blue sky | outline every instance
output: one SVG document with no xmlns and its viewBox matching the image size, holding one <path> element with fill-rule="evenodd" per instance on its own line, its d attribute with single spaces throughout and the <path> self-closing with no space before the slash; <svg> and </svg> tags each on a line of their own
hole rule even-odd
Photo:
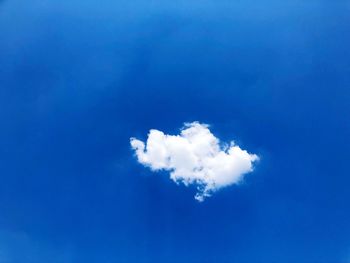
<svg viewBox="0 0 350 263">
<path fill-rule="evenodd" d="M 93 1 L 1 0 L 0 8 L 0 262 L 8 263 L 75 262 L 305 262 L 350 263 L 349 157 L 350 113 L 350 5 L 349 1 L 301 0 L 272 1 L 144 1 Z M 177 134 L 184 123 L 194 121 L 208 123 L 212 132 L 223 141 L 235 140 L 243 148 L 259 155 L 261 159 L 253 172 L 245 176 L 243 183 L 222 189 L 200 204 L 193 198 L 196 188 L 174 185 L 166 172 L 153 172 L 138 163 L 130 146 L 130 136 L 145 140 L 149 130 L 155 128 L 170 134 Z"/>
</svg>

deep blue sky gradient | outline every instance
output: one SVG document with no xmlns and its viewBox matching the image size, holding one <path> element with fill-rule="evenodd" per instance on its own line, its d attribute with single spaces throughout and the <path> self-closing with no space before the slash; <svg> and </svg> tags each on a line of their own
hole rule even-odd
<svg viewBox="0 0 350 263">
<path fill-rule="evenodd" d="M 2 0 L 0 7 L 0 262 L 12 263 L 121 262 L 263 262 L 350 263 L 350 176 L 348 168 L 350 144 L 350 1 L 301 0 L 229 1 L 218 0 L 156 1 L 94 1 Z M 183 122 L 198 121 L 210 124 L 214 134 L 224 141 L 235 140 L 242 147 L 262 157 L 254 173 L 247 175 L 243 184 L 224 189 L 201 204 L 192 199 L 196 189 L 175 185 L 165 173 L 153 173 L 137 163 L 129 146 L 129 137 L 134 136 L 144 140 L 150 127 L 169 133 L 177 133 Z"/>
</svg>

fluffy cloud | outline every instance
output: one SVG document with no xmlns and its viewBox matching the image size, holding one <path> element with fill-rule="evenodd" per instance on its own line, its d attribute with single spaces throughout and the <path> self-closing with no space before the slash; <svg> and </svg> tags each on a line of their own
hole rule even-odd
<svg viewBox="0 0 350 263">
<path fill-rule="evenodd" d="M 232 141 L 225 146 L 221 146 L 219 139 L 214 136 L 209 129 L 208 125 L 192 122 L 194 123 L 186 123 L 179 135 L 169 135 L 165 134 L 161 131 L 153 129 L 149 133 L 147 142 L 145 143 L 135 138 L 130 138 L 131 147 L 135 151 L 138 161 L 142 164 L 149 167 L 154 171 L 165 170 L 170 172 L 170 178 L 176 182 L 181 182 L 186 185 L 195 184 L 198 190 L 195 199 L 202 201 L 220 188 L 235 184 L 242 180 L 243 175 L 252 171 L 254 162 L 259 159 L 257 155 L 249 153 L 241 148 Z"/>
</svg>

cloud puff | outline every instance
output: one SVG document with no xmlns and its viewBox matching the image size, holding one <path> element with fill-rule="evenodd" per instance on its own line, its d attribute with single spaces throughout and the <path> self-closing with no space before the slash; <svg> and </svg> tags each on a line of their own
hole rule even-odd
<svg viewBox="0 0 350 263">
<path fill-rule="evenodd" d="M 149 167 L 154 171 L 165 170 L 170 172 L 170 178 L 176 182 L 182 182 L 187 186 L 194 183 L 197 187 L 198 191 L 195 197 L 198 201 L 202 201 L 214 192 L 223 187 L 238 183 L 243 177 L 243 175 L 252 171 L 254 162 L 259 159 L 257 155 L 249 153 L 241 148 L 232 141 L 227 145 L 221 147 L 219 139 L 214 136 L 209 129 L 209 125 L 194 122 L 192 123 L 186 123 L 179 135 L 169 135 L 165 134 L 161 131 L 153 129 L 149 132 L 146 144 L 135 138 L 130 139 L 131 146 L 135 151 L 138 161 L 142 164 Z"/>
</svg>

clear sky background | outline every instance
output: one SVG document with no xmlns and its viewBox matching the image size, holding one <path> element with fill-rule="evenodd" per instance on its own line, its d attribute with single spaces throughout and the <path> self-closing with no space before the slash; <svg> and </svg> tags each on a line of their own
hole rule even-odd
<svg viewBox="0 0 350 263">
<path fill-rule="evenodd" d="M 350 175 L 348 171 L 350 143 L 350 2 L 346 0 L 333 1 L 325 0 L 266 0 L 262 1 L 242 0 L 117 1 L 67 0 L 1 0 L 0 5 L 0 263 L 139 262 L 264 262 L 350 263 Z M 235 140 L 243 148 L 259 155 L 261 159 L 254 172 L 247 175 L 242 185 L 225 188 L 201 203 L 193 199 L 195 188 L 175 185 L 164 172 L 154 173 L 137 162 L 130 147 L 129 138 L 133 136 L 145 140 L 149 129 L 154 128 L 176 135 L 183 122 L 199 121 L 210 124 L 212 133 L 224 141 Z"/>
</svg>

